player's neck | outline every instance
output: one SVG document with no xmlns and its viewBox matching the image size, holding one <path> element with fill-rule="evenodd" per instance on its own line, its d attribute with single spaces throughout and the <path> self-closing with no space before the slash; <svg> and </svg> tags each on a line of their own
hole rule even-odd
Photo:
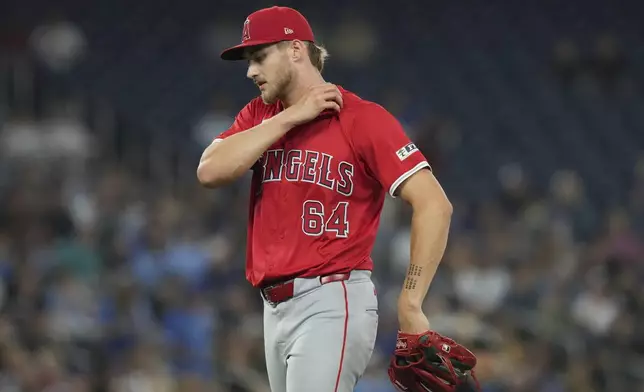
<svg viewBox="0 0 644 392">
<path fill-rule="evenodd" d="M 296 82 L 282 101 L 284 108 L 287 108 L 292 105 L 299 101 L 306 93 L 310 87 L 316 85 L 320 84 L 325 83 L 325 81 L 321 74 L 316 70 L 312 70 L 308 72 L 300 75 Z"/>
</svg>

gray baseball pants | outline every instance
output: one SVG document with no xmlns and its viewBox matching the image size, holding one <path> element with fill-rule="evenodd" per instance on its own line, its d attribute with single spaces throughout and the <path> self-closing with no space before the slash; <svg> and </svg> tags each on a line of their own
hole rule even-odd
<svg viewBox="0 0 644 392">
<path fill-rule="evenodd" d="M 370 271 L 353 271 L 348 280 L 321 284 L 319 278 L 305 279 L 294 279 L 294 297 L 284 302 L 275 305 L 264 300 L 264 328 L 265 352 L 269 381 L 272 392 L 352 392 L 359 379 L 363 374 L 370 360 L 374 348 L 378 322 L 378 301 Z"/>
</svg>

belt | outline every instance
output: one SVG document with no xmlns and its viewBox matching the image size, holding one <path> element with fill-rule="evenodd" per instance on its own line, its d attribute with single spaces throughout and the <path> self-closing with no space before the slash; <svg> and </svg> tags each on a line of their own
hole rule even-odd
<svg viewBox="0 0 644 392">
<path fill-rule="evenodd" d="M 295 278 L 287 281 L 275 284 L 262 288 L 261 292 L 266 301 L 272 304 L 277 304 L 293 298 L 294 294 L 294 290 Z M 340 281 L 344 281 L 350 279 L 350 273 L 342 273 L 338 274 L 332 274 L 319 277 L 320 282 L 322 285 L 333 282 Z"/>
</svg>

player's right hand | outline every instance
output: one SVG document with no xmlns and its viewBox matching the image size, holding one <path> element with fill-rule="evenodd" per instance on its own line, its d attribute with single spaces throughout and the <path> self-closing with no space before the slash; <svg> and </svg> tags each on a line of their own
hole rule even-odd
<svg viewBox="0 0 644 392">
<path fill-rule="evenodd" d="M 290 118 L 294 125 L 298 125 L 315 119 L 319 114 L 325 110 L 331 110 L 339 112 L 343 105 L 342 95 L 337 86 L 330 83 L 325 83 L 310 87 L 306 94 L 295 104 L 287 110 L 290 112 Z"/>
</svg>

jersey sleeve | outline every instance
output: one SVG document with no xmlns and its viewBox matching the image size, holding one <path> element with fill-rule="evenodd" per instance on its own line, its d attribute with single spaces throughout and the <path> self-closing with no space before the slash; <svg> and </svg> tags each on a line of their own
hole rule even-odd
<svg viewBox="0 0 644 392">
<path fill-rule="evenodd" d="M 397 119 L 383 107 L 374 104 L 358 112 L 354 122 L 354 143 L 357 147 L 358 153 L 372 174 L 389 193 L 394 199 L 399 186 L 416 172 L 426 168 L 431 170 L 431 166 L 423 154 L 410 139 Z"/>
<path fill-rule="evenodd" d="M 236 114 L 234 121 L 230 127 L 226 130 L 219 134 L 214 140 L 215 143 L 222 140 L 229 136 L 233 135 L 237 133 L 242 132 L 251 128 L 255 125 L 255 106 L 251 100 L 237 115 Z"/>
</svg>

